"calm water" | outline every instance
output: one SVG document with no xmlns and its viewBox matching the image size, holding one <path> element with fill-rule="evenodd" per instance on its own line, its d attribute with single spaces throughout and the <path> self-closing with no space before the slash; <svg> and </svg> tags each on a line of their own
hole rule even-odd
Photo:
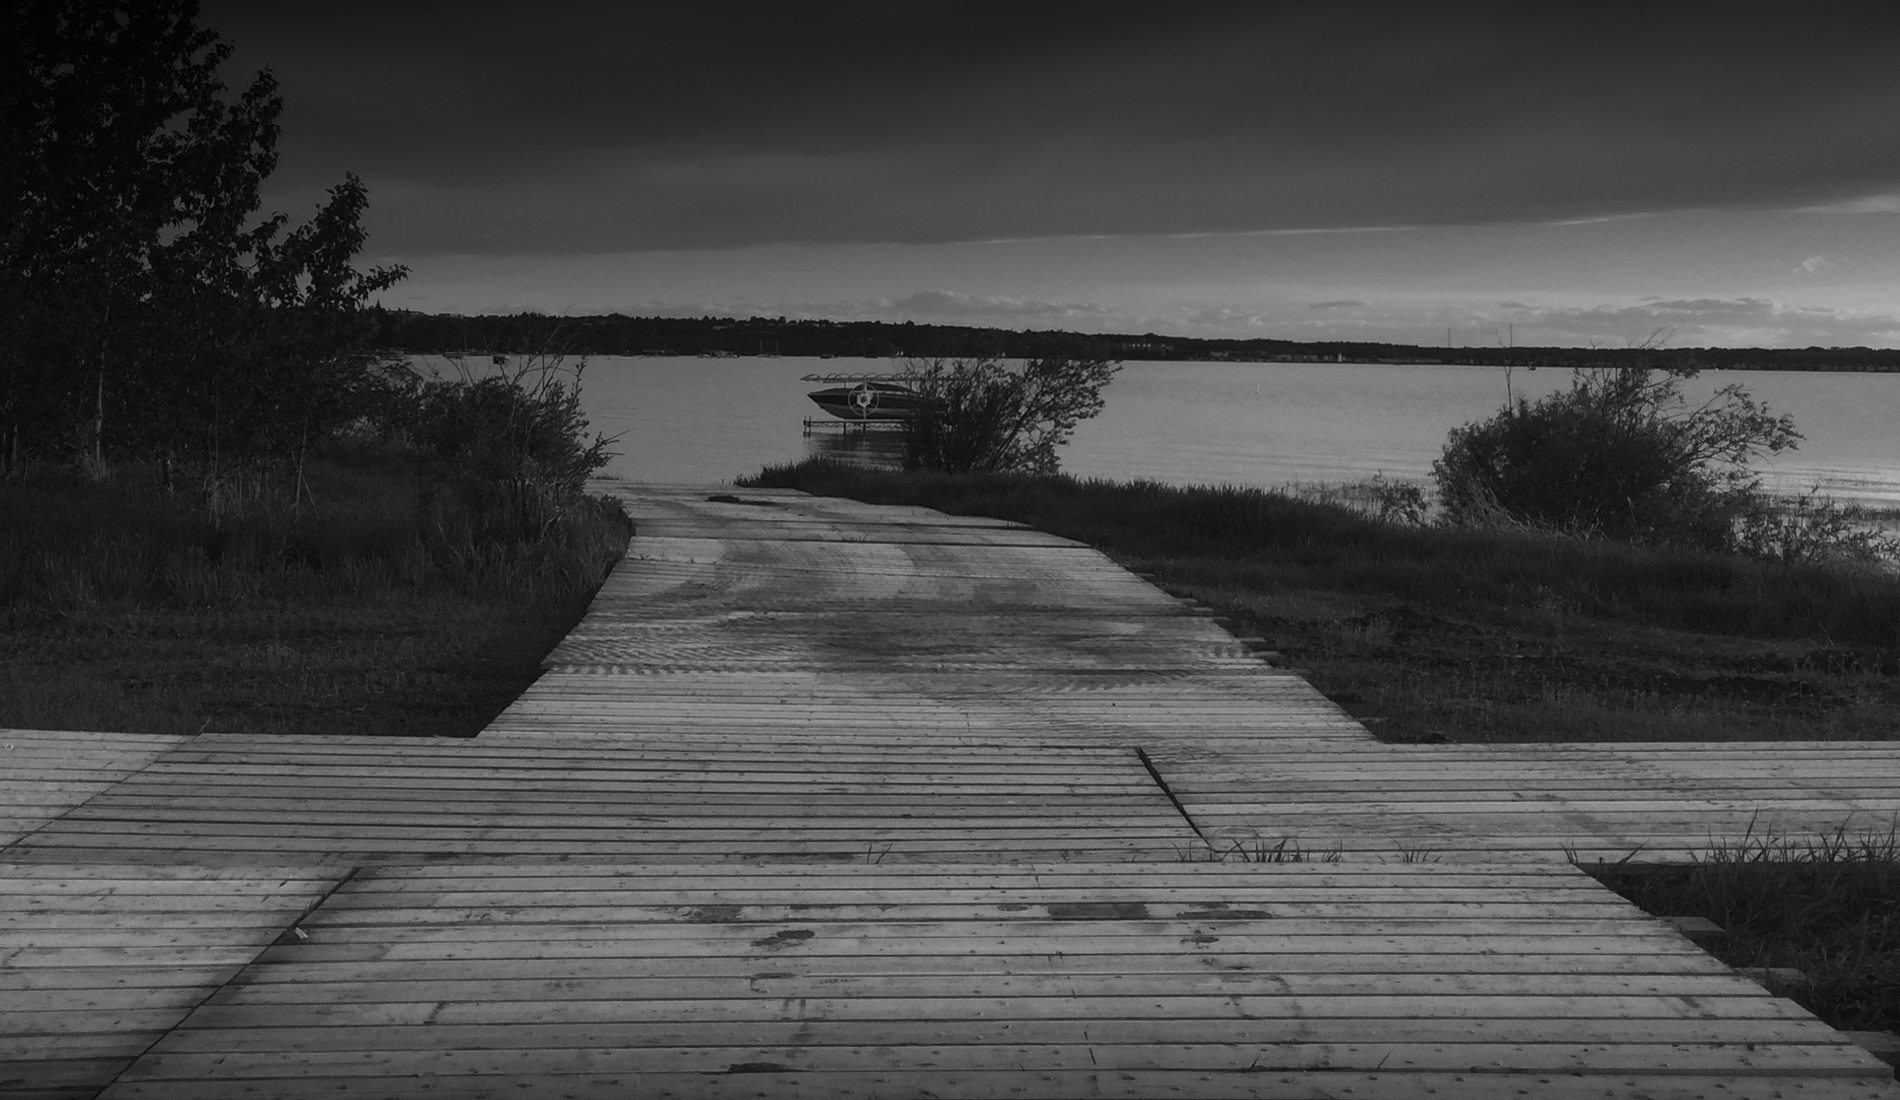
<svg viewBox="0 0 1900 1100">
<path fill-rule="evenodd" d="M 1104 413 L 1081 426 L 1062 456 L 1065 470 L 1082 476 L 1272 487 L 1298 481 L 1351 481 L 1372 475 L 1424 480 L 1450 429 L 1494 412 L 1510 392 L 1535 397 L 1567 385 L 1568 371 L 1454 367 L 1335 364 L 1128 363 L 1108 389 Z M 585 367 L 584 401 L 595 429 L 622 436 L 611 474 L 654 483 L 712 483 L 846 445 L 833 431 L 804 438 L 801 420 L 825 417 L 804 395 L 816 386 L 799 380 L 803 374 L 891 370 L 889 361 L 847 359 L 595 357 Z M 1763 466 L 1772 487 L 1788 492 L 1819 486 L 1837 497 L 1900 507 L 1900 375 L 1709 371 L 1689 384 L 1697 394 L 1737 380 L 1776 411 L 1791 413 L 1806 437 L 1799 450 Z"/>
</svg>

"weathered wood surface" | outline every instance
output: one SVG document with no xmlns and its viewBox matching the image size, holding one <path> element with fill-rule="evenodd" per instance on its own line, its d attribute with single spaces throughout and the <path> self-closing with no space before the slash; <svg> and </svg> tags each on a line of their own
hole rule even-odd
<svg viewBox="0 0 1900 1100">
<path fill-rule="evenodd" d="M 1900 1097 L 1887 1068 L 1566 866 L 1563 850 L 1668 859 L 1746 831 L 1884 827 L 1900 805 L 1900 773 L 1887 746 L 1383 746 L 1293 673 L 1267 668 L 1209 618 L 1082 547 L 1007 523 L 783 494 L 626 489 L 643 534 L 540 681 L 474 741 L 20 735 L 0 787 L 22 795 L 0 878 L 0 1096 L 122 1097 L 619 1095 L 666 1096 L 1723 1096 Z"/>
<path fill-rule="evenodd" d="M 627 562 L 602 589 L 585 620 L 548 658 L 549 673 L 488 728 L 485 741 L 561 733 L 644 739 L 653 731 L 810 731 L 929 740 L 962 732 L 1001 739 L 1137 746 L 1163 724 L 1201 735 L 1225 731 L 1252 738 L 1272 724 L 1288 737 L 1365 739 L 1364 730 L 1294 674 L 1270 670 L 1216 623 L 1084 547 L 1008 523 L 790 494 L 740 490 L 744 504 L 708 502 L 706 493 L 629 490 L 641 527 Z"/>
<path fill-rule="evenodd" d="M 1514 1095 L 1752 1095 L 1891 1096 L 1887 1067 L 1568 868 L 1481 870 L 1176 863 L 1102 867 L 1014 865 L 951 868 L 591 865 L 383 867 L 362 871 L 299 925 L 308 938 L 278 941 L 166 1036 L 104 1095 L 111 1097 L 503 1095 L 527 1085 L 537 1095 L 608 1093 L 644 1096 L 1294 1096 Z"/>
<path fill-rule="evenodd" d="M 188 739 L 168 736 L 66 731 L 0 730 L 0 850 L 14 843 L 116 783 Z"/>
<path fill-rule="evenodd" d="M 968 745 L 1053 743 L 1139 748 L 1205 837 L 1221 850 L 1280 846 L 1365 858 L 1594 859 L 1680 859 L 1715 844 L 1889 830 L 1900 818 L 1900 753 L 1893 744 L 1786 744 L 1527 746 L 1384 746 L 1292 672 L 1268 668 L 1213 621 L 1087 550 L 1001 522 L 742 489 L 739 503 L 707 502 L 705 493 L 642 490 L 635 494 L 644 534 L 578 629 L 549 658 L 549 672 L 482 735 L 494 741 L 569 735 L 651 743 L 690 732 L 710 737 L 857 738 Z M 884 533 L 902 527 L 916 537 L 891 542 Z"/>
<path fill-rule="evenodd" d="M 228 982 L 336 885 L 339 875 L 313 875 L 300 869 L 174 870 L 125 864 L 64 866 L 0 863 L 0 1096 L 91 1097 L 115 1079 L 158 1040 Z"/>
<path fill-rule="evenodd" d="M 549 736 L 526 742 L 332 738 L 319 742 L 260 736 L 205 735 L 74 810 L 18 848 L 21 858 L 190 861 L 280 857 L 348 865 L 423 857 L 741 861 L 1178 859 L 1200 842 L 1131 750 L 1111 746 L 977 745 L 806 737 L 795 742 L 755 733 L 751 738 L 723 735 L 617 742 Z"/>
<path fill-rule="evenodd" d="M 1443 746 L 1340 745 L 1329 751 L 1272 751 L 1232 743 L 1151 748 L 1150 758 L 1201 830 L 1222 846 L 1288 842 L 1300 848 L 1369 856 L 1405 851 L 1417 856 L 1485 859 L 1684 860 L 1719 847 L 1794 846 L 1841 832 L 1847 839 L 1888 836 L 1900 814 L 1900 759 L 1891 743 L 1831 743 Z"/>
</svg>

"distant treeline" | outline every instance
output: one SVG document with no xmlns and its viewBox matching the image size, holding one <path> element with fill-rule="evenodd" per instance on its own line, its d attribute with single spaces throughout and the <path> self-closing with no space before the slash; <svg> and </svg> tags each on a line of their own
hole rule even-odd
<svg viewBox="0 0 1900 1100">
<path fill-rule="evenodd" d="M 960 358 L 977 357 L 1208 361 L 1405 363 L 1540 367 L 1623 367 L 1900 372 L 1900 351 L 1865 347 L 1785 349 L 1740 348 L 1447 348 L 1363 342 L 1307 342 L 1265 339 L 1204 339 L 1153 334 L 1098 334 L 871 321 L 640 317 L 615 314 L 556 318 L 534 312 L 505 316 L 468 316 L 381 310 L 380 344 L 392 350 L 416 354 L 505 352 L 554 346 L 571 355 L 784 356 L 858 358 Z"/>
</svg>

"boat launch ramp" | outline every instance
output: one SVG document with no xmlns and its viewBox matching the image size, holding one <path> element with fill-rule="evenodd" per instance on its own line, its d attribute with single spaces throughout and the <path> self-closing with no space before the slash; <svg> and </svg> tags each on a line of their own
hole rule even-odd
<svg viewBox="0 0 1900 1100">
<path fill-rule="evenodd" d="M 1900 1097 L 1888 1065 L 1596 884 L 1572 860 L 1676 860 L 1752 829 L 1801 836 L 1900 813 L 1900 755 L 1891 744 L 1524 746 L 1383 745 L 1292 672 L 1269 667 L 1210 617 L 1080 545 L 1009 523 L 779 492 L 617 486 L 640 528 L 628 554 L 536 685 L 471 741 L 0 732 L 0 1097 L 1177 1097 Z"/>
</svg>

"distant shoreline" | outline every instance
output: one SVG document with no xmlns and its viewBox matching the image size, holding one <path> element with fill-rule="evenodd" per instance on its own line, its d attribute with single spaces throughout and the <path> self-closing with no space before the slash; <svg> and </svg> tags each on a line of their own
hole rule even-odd
<svg viewBox="0 0 1900 1100">
<path fill-rule="evenodd" d="M 789 320 L 782 318 L 660 318 L 616 314 L 560 317 L 529 313 L 501 316 L 469 316 L 378 309 L 378 344 L 392 353 L 466 355 L 514 354 L 543 349 L 574 355 L 860 358 L 1066 357 L 1134 361 L 1237 362 L 1581 368 L 1646 367 L 1656 369 L 1810 371 L 1900 374 L 1900 348 L 1685 348 L 1443 347 L 1381 343 L 1208 339 L 1151 334 L 1101 334 L 883 322 Z"/>
</svg>

